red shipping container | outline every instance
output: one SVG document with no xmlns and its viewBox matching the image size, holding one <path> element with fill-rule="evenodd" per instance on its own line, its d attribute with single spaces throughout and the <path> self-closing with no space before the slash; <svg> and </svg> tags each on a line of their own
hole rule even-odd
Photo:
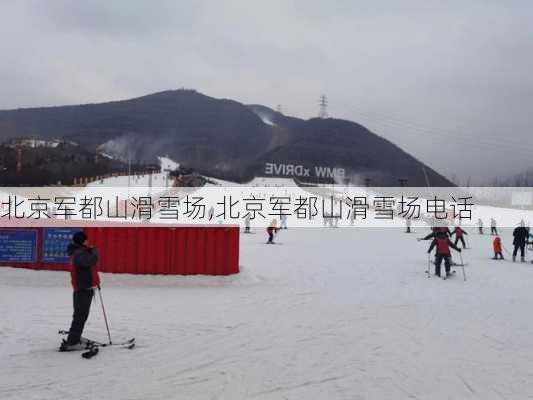
<svg viewBox="0 0 533 400">
<path fill-rule="evenodd" d="M 99 253 L 98 269 L 102 272 L 140 274 L 164 274 L 187 275 L 195 274 L 212 275 L 227 275 L 239 272 L 239 226 L 173 226 L 155 225 L 147 227 L 130 224 L 123 226 L 89 226 L 81 228 L 85 231 L 89 239 L 89 243 L 97 248 Z M 69 270 L 68 261 L 58 262 L 51 262 L 44 257 L 42 250 L 45 227 L 31 228 L 0 228 L 12 231 L 36 231 L 36 262 L 19 262 L 0 259 L 0 266 L 8 266 L 49 270 Z"/>
</svg>

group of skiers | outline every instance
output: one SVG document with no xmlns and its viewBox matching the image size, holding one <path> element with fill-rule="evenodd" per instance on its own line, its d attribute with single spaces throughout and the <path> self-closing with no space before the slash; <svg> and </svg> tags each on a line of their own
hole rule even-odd
<svg viewBox="0 0 533 400">
<path fill-rule="evenodd" d="M 497 228 L 497 224 L 495 219 L 493 218 L 491 218 L 491 235 L 498 235 Z M 483 229 L 483 222 L 481 218 L 479 218 L 478 221 L 478 226 L 479 234 L 484 234 Z"/>
<path fill-rule="evenodd" d="M 98 253 L 96 249 L 89 245 L 87 235 L 81 231 L 74 234 L 67 250 L 71 260 L 71 281 L 73 289 L 73 316 L 67 339 L 61 343 L 60 351 L 68 351 L 86 348 L 86 344 L 82 343 L 82 333 L 90 312 L 90 308 L 94 295 L 94 289 L 99 288 L 100 280 L 96 267 L 98 259 Z M 435 275 L 441 277 L 441 265 L 444 260 L 445 272 L 445 277 L 451 276 L 451 265 L 457 265 L 464 266 L 464 263 L 458 264 L 452 262 L 451 248 L 461 253 L 462 249 L 458 246 L 459 242 L 464 250 L 468 248 L 465 239 L 466 231 L 457 225 L 452 232 L 448 227 L 437 226 L 432 228 L 432 232 L 420 240 L 432 240 L 427 252 L 428 256 L 435 248 Z M 513 230 L 513 248 L 512 258 L 514 263 L 520 250 L 521 261 L 525 263 L 525 249 L 533 235 L 525 225 L 524 221 L 520 221 L 520 225 Z M 281 229 L 287 229 L 286 218 L 283 218 L 279 227 L 276 219 L 272 220 L 266 231 L 268 235 L 268 244 L 274 244 L 274 236 Z M 502 251 L 503 247 L 501 239 L 497 232 L 495 222 L 491 229 L 495 237 L 493 241 L 494 259 L 504 259 Z M 245 220 L 245 233 L 250 233 L 250 218 Z M 455 242 L 450 240 L 455 234 Z"/>
<path fill-rule="evenodd" d="M 513 244 L 512 261 L 516 263 L 516 258 L 518 254 L 518 251 L 520 251 L 520 261 L 525 263 L 525 251 L 531 237 L 533 239 L 533 235 L 525 225 L 524 221 L 521 221 L 518 227 L 515 228 L 513 232 Z M 493 241 L 494 261 L 499 259 L 503 260 L 504 258 L 502 250 L 506 250 L 505 249 L 502 244 L 501 237 L 497 234 Z"/>
<path fill-rule="evenodd" d="M 431 233 L 418 240 L 432 240 L 431 244 L 427 252 L 430 255 L 434 248 L 436 249 L 434 262 L 435 266 L 435 275 L 441 277 L 441 265 L 444 260 L 446 276 L 449 276 L 452 263 L 451 253 L 450 249 L 453 249 L 461 253 L 461 249 L 457 246 L 460 241 L 464 250 L 468 248 L 465 241 L 465 235 L 469 234 L 458 225 L 452 231 L 447 227 L 433 227 Z M 528 244 L 533 244 L 533 235 L 525 225 L 524 221 L 521 221 L 518 227 L 513 230 L 513 246 L 512 261 L 515 262 L 519 250 L 520 252 L 521 262 L 525 262 L 525 251 Z M 502 250 L 504 250 L 501 239 L 497 231 L 496 222 L 492 217 L 491 222 L 491 235 L 496 235 L 492 242 L 494 254 L 493 260 L 503 260 L 504 258 Z M 480 219 L 478 223 L 480 233 L 482 234 L 482 221 Z M 451 239 L 455 234 L 455 241 L 452 243 Z M 455 265 L 465 265 L 463 263 Z M 531 243 L 528 239 L 532 239 Z"/>
</svg>

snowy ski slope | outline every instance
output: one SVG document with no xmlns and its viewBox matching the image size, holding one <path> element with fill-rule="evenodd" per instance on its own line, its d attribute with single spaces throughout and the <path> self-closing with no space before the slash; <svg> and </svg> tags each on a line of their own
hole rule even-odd
<svg viewBox="0 0 533 400">
<path fill-rule="evenodd" d="M 473 248 L 462 253 L 467 266 L 467 283 L 460 274 L 447 281 L 425 276 L 428 242 L 416 242 L 415 237 L 425 234 L 426 230 L 409 235 L 401 229 L 366 228 L 360 229 L 285 229 L 276 236 L 281 245 L 265 245 L 266 235 L 262 229 L 251 235 L 241 235 L 241 274 L 229 277 L 185 277 L 102 275 L 102 287 L 114 339 L 136 336 L 138 345 L 135 350 L 103 349 L 93 360 L 84 360 L 76 353 L 57 353 L 57 330 L 67 328 L 71 314 L 71 294 L 67 273 L 0 268 L 0 399 L 18 399 L 416 399 L 525 399 L 533 393 L 533 321 L 529 313 L 533 306 L 533 265 L 492 260 L 491 236 L 479 236 L 471 229 L 467 238 Z M 99 303 L 94 303 L 86 331 L 86 336 L 105 341 L 106 333 Z M 502 232 L 503 245 L 510 247 L 511 231 Z"/>
</svg>

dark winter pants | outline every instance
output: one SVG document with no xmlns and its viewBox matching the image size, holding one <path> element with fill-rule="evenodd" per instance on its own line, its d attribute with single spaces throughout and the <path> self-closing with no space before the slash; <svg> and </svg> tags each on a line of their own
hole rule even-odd
<svg viewBox="0 0 533 400">
<path fill-rule="evenodd" d="M 268 243 L 273 243 L 274 234 L 272 233 L 268 233 L 269 235 Z"/>
<path fill-rule="evenodd" d="M 501 259 L 504 259 L 502 252 L 496 252 L 494 256 L 494 259 L 498 259 L 498 255 Z"/>
<path fill-rule="evenodd" d="M 491 234 L 494 235 L 498 235 L 497 230 L 497 228 L 495 227 L 491 227 Z"/>
<path fill-rule="evenodd" d="M 74 310 L 73 317 L 67 341 L 69 345 L 71 345 L 79 343 L 87 319 L 88 319 L 90 308 L 94 293 L 92 289 L 73 291 L 73 302 Z"/>
<path fill-rule="evenodd" d="M 525 243 L 520 243 L 522 244 L 515 244 L 514 247 L 513 256 L 516 257 L 518 250 L 519 249 L 520 249 L 521 255 L 521 257 L 524 257 L 525 255 Z"/>
<path fill-rule="evenodd" d="M 454 243 L 457 247 L 458 242 L 461 241 L 463 249 L 464 248 L 466 248 L 466 246 L 464 238 L 461 235 L 460 237 L 456 237 L 455 243 Z"/>
<path fill-rule="evenodd" d="M 440 277 L 441 271 L 441 264 L 444 259 L 445 266 L 445 270 L 446 274 L 449 274 L 451 266 L 451 256 L 449 255 L 437 254 L 435 256 L 435 274 Z"/>
</svg>

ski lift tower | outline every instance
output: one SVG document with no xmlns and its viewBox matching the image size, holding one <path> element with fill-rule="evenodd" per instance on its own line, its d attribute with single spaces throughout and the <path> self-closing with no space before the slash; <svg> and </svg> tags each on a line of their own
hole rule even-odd
<svg viewBox="0 0 533 400">
<path fill-rule="evenodd" d="M 319 113 L 319 118 L 328 118 L 328 100 L 326 96 L 327 95 L 321 95 L 319 101 L 319 108 L 320 106 Z"/>
<path fill-rule="evenodd" d="M 403 198 L 404 194 L 404 187 L 407 186 L 408 179 L 404 178 L 401 178 L 397 180 L 399 181 L 401 188 L 401 195 Z"/>
</svg>

